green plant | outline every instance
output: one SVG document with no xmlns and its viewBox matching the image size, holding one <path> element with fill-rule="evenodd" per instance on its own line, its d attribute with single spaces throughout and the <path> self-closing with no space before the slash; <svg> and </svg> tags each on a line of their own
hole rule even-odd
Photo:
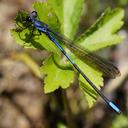
<svg viewBox="0 0 128 128">
<path fill-rule="evenodd" d="M 44 79 L 44 85 L 45 83 L 44 89 L 45 93 L 49 93 L 54 91 L 60 87 L 64 89 L 70 86 L 74 79 L 75 72 L 71 66 L 69 62 L 65 61 L 60 55 L 60 51 L 54 45 L 45 35 L 38 35 L 38 31 L 34 31 L 33 35 L 30 39 L 31 32 L 32 30 L 31 26 L 23 30 L 18 27 L 18 28 L 12 30 L 12 34 L 17 43 L 27 48 L 41 49 L 45 49 L 52 53 L 53 53 L 43 64 L 40 68 L 41 73 L 48 75 Z M 41 20 L 48 24 L 52 28 L 56 31 L 61 33 L 73 40 L 76 34 L 82 11 L 82 6 L 85 0 L 75 0 L 71 1 L 67 0 L 61 1 L 63 0 L 50 0 L 47 2 L 41 2 L 43 3 L 36 2 L 32 5 L 37 12 L 40 20 Z M 105 11 L 93 25 L 87 30 L 78 38 L 74 40 L 74 42 L 91 51 L 95 51 L 121 42 L 123 38 L 119 35 L 116 32 L 120 29 L 123 24 L 124 11 L 120 7 L 112 10 L 110 8 L 105 10 Z M 103 81 L 102 72 L 99 71 L 84 63 L 73 55 L 71 52 L 66 49 L 68 53 L 69 53 L 76 63 L 83 71 L 92 82 L 99 88 L 103 85 Z M 83 78 L 80 74 L 78 77 L 80 86 L 86 96 L 89 106 L 92 106 L 97 96 L 95 92 L 90 86 Z M 17 24 L 24 28 L 26 25 L 23 21 L 26 16 L 29 14 L 25 12 L 19 12 L 15 19 Z"/>
</svg>

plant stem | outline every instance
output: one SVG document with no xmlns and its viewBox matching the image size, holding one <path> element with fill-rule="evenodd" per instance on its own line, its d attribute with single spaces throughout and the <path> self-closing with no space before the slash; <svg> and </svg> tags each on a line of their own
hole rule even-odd
<svg viewBox="0 0 128 128">
<path fill-rule="evenodd" d="M 73 119 L 71 110 L 68 99 L 67 98 L 66 91 L 64 90 L 62 91 L 63 101 L 65 111 L 65 115 L 67 122 L 68 128 L 75 128 L 75 125 Z"/>
</svg>

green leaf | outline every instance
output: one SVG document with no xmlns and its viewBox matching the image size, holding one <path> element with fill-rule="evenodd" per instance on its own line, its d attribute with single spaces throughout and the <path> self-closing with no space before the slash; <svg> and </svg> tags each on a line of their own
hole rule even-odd
<svg viewBox="0 0 128 128">
<path fill-rule="evenodd" d="M 11 33 L 13 37 L 19 45 L 21 45 L 25 47 L 26 48 L 35 48 L 33 49 L 37 48 L 33 46 L 31 42 L 33 42 L 27 39 L 29 38 L 31 34 L 30 30 L 31 32 L 31 26 L 30 28 L 26 28 L 27 26 L 25 21 L 28 16 L 28 13 L 24 11 L 20 11 L 16 16 L 15 20 L 14 20 L 16 24 L 16 28 L 11 30 Z M 42 49 L 44 48 L 40 47 L 38 48 Z"/>
<path fill-rule="evenodd" d="M 34 2 L 33 6 L 36 11 L 37 11 L 39 17 L 39 21 L 40 20 L 49 25 L 50 28 L 51 26 L 53 30 L 54 29 L 56 31 L 60 31 L 60 23 L 58 17 L 56 15 L 55 11 L 51 5 L 49 1 L 48 2 L 46 1 L 42 2 Z"/>
<path fill-rule="evenodd" d="M 64 1 L 63 7 L 64 5 L 63 10 L 64 19 L 63 17 L 64 20 L 63 23 L 63 34 L 71 39 L 73 39 L 76 33 L 76 31 L 78 27 L 81 15 L 82 9 L 84 2 L 84 0 L 64 0 L 63 3 Z"/>
<path fill-rule="evenodd" d="M 123 24 L 123 22 L 122 20 L 124 16 L 124 10 L 119 8 L 117 8 L 113 10 L 109 9 L 107 9 L 96 22 L 96 23 L 91 26 L 85 33 L 80 36 L 80 38 L 76 40 L 76 43 L 78 43 L 83 47 L 91 51 L 95 51 L 108 46 L 119 43 L 122 41 L 123 37 L 119 35 L 118 36 L 115 32 L 120 29 Z"/>
<path fill-rule="evenodd" d="M 32 48 L 36 49 L 35 48 L 40 49 L 42 49 L 40 50 L 45 49 L 51 52 L 58 54 L 60 54 L 60 52 L 58 48 L 54 45 L 52 41 L 50 41 L 48 37 L 44 34 L 43 34 L 40 36 L 38 31 L 36 29 L 33 33 L 33 36 L 32 33 L 32 29 L 34 28 L 30 27 L 26 28 L 27 25 L 24 23 L 26 23 L 25 21 L 28 16 L 28 13 L 27 13 L 23 11 L 24 12 L 19 12 L 17 15 L 15 20 L 21 27 L 18 26 L 18 27 L 12 30 L 11 31 L 13 37 L 16 41 L 19 44 L 25 47 L 26 48 Z M 54 29 L 60 31 L 58 30 L 59 28 L 59 23 L 57 18 L 53 10 L 53 9 L 50 8 L 50 5 L 46 4 L 45 2 L 43 3 L 38 3 L 36 2 L 32 5 L 34 5 L 34 7 L 39 15 L 39 18 L 42 19 L 52 26 L 53 26 Z M 41 8 L 45 9 L 47 15 L 41 15 L 42 13 L 40 9 Z M 24 28 L 21 28 L 22 27 Z"/>
<path fill-rule="evenodd" d="M 11 32 L 12 35 L 17 44 L 18 44 L 24 47 L 25 48 L 31 48 L 35 49 L 37 48 L 34 46 L 37 44 L 33 42 L 35 41 L 33 41 L 27 40 L 26 36 L 27 34 L 29 38 L 30 32 L 28 29 L 24 30 L 22 32 L 21 31 L 19 35 L 19 31 L 18 33 L 16 29 L 12 29 Z M 38 47 L 36 47 L 40 49 L 44 49 L 41 45 Z M 33 43 L 34 44 L 36 44 L 34 45 L 31 44 Z M 22 37 L 22 38 L 21 39 L 21 37 Z"/>
<path fill-rule="evenodd" d="M 89 88 L 90 87 L 86 87 L 86 84 L 81 82 L 80 83 L 80 88 L 83 92 L 84 93 L 84 97 L 85 97 L 89 107 L 91 108 L 94 104 L 95 103 L 97 98 L 97 94 L 94 90 Z"/>
<path fill-rule="evenodd" d="M 55 12 L 61 24 L 61 32 L 65 35 L 71 39 L 73 39 L 76 33 L 79 23 L 82 10 L 83 4 L 84 4 L 84 0 L 71 0 L 73 1 L 65 0 L 50 0 L 47 2 L 51 5 Z"/>
<path fill-rule="evenodd" d="M 101 86 L 103 86 L 103 80 L 102 73 L 95 69 L 90 66 L 89 66 L 81 61 L 82 60 L 76 59 L 75 61 L 78 66 L 79 64 L 80 69 L 82 69 L 82 70 L 86 75 L 96 86 L 96 87 L 100 89 Z M 88 102 L 90 108 L 91 107 L 92 107 L 93 104 L 96 99 L 97 95 L 97 94 L 94 90 L 82 76 L 81 75 L 79 76 L 80 86 L 84 93 Z"/>
<path fill-rule="evenodd" d="M 82 47 L 90 50 L 91 51 L 97 50 L 113 44 L 118 43 L 122 40 L 122 37 L 114 33 L 123 25 L 123 23 L 122 19 L 124 15 L 124 11 L 121 9 L 116 9 L 114 10 L 106 10 L 102 16 L 97 20 L 95 24 L 90 27 L 90 29 L 85 32 L 76 42 L 77 43 L 79 43 Z M 91 81 L 100 89 L 101 86 L 103 86 L 103 82 L 102 73 L 91 67 L 87 65 L 78 59 L 77 61 L 77 58 L 75 62 L 77 63 L 77 64 Z M 80 75 L 79 80 L 80 82 L 80 86 L 84 93 L 86 97 L 87 101 L 89 105 L 89 107 L 93 107 L 92 106 L 96 100 L 97 94 L 91 86 L 86 82 L 84 78 Z"/>
<path fill-rule="evenodd" d="M 64 21 L 63 10 L 64 9 L 63 6 L 63 0 L 50 0 L 48 1 L 52 8 L 53 8 L 56 15 L 59 20 L 61 27 L 60 25 L 62 31 L 62 26 Z"/>
<path fill-rule="evenodd" d="M 63 70 L 57 67 L 53 61 L 52 57 L 51 57 L 45 61 L 41 68 L 42 75 L 43 74 L 45 74 L 46 75 L 44 81 L 44 85 L 45 83 L 44 89 L 45 93 L 53 92 L 54 91 L 60 87 L 64 89 L 70 86 L 71 82 L 72 83 L 74 79 L 74 72 L 69 70 Z M 60 60 L 61 59 L 57 60 L 60 61 Z"/>
<path fill-rule="evenodd" d="M 26 29 L 20 32 L 20 33 L 16 31 L 18 30 L 14 29 L 10 31 L 12 32 L 11 33 L 13 37 L 16 41 L 16 42 L 25 48 L 29 48 L 38 49 L 42 50 L 45 49 L 48 51 L 55 53 L 59 55 L 60 53 L 59 49 L 57 49 L 55 45 L 54 45 L 52 41 L 50 41 L 46 35 L 42 34 L 42 36 L 37 35 L 40 34 L 36 31 L 35 33 L 37 33 L 31 37 L 31 40 L 30 38 L 31 34 L 32 34 L 30 30 L 28 29 Z"/>
</svg>

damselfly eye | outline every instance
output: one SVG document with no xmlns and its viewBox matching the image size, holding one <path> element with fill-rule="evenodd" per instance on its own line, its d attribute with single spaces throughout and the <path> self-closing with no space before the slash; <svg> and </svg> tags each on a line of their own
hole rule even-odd
<svg viewBox="0 0 128 128">
<path fill-rule="evenodd" d="M 32 14 L 32 16 L 36 18 L 37 17 L 37 13 L 38 12 L 34 11 L 30 14 Z"/>
</svg>

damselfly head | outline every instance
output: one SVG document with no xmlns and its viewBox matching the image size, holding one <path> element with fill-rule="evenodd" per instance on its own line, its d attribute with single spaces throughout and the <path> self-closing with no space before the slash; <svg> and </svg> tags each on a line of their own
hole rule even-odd
<svg viewBox="0 0 128 128">
<path fill-rule="evenodd" d="M 31 14 L 34 18 L 37 18 L 37 12 L 36 11 L 32 11 Z"/>
</svg>

